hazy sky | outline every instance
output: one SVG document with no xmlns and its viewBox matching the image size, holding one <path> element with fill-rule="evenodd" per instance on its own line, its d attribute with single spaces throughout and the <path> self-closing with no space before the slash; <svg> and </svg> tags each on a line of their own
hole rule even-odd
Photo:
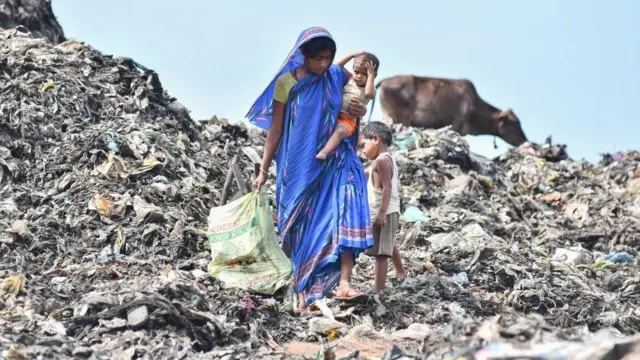
<svg viewBox="0 0 640 360">
<path fill-rule="evenodd" d="M 338 56 L 354 50 L 365 50 L 375 53 L 381 60 L 380 78 L 400 74 L 410 74 L 471 79 L 484 99 L 500 108 L 512 108 L 522 121 L 525 132 L 531 140 L 541 142 L 551 133 L 555 142 L 566 143 L 571 157 L 598 160 L 598 154 L 640 147 L 640 22 L 634 20 L 640 16 L 640 1 L 626 0 L 599 1 L 587 0 L 381 1 L 328 1 L 254 0 L 232 1 L 192 0 L 173 1 L 161 0 L 53 0 L 53 7 L 67 37 L 85 41 L 103 52 L 129 57 L 158 72 L 164 87 L 190 109 L 195 120 L 215 115 L 240 120 L 277 70 L 303 28 L 322 25 L 332 33 L 338 44 Z M 499 140 L 499 150 L 493 150 L 491 137 L 468 137 L 473 151 L 492 157 L 509 146 Z M 381 118 L 378 103 L 372 119 Z"/>
</svg>

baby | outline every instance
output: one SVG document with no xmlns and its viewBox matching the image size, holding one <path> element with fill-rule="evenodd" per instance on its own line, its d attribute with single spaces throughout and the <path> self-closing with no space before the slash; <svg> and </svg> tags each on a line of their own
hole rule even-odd
<svg viewBox="0 0 640 360">
<path fill-rule="evenodd" d="M 342 139 L 353 134 L 356 127 L 356 119 L 347 113 L 346 110 L 351 100 L 355 98 L 361 100 L 366 106 L 369 101 L 375 97 L 374 81 L 379 67 L 379 60 L 375 55 L 365 52 L 359 52 L 350 54 L 340 59 L 336 64 L 343 67 L 354 58 L 353 74 L 345 69 L 350 81 L 344 86 L 343 91 L 342 108 L 338 118 L 336 128 L 324 147 L 316 156 L 317 159 L 324 160 L 328 154 L 334 151 Z"/>
</svg>

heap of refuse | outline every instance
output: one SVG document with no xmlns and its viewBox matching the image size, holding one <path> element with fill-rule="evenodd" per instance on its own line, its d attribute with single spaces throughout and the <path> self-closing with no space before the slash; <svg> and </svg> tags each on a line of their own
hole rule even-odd
<svg viewBox="0 0 640 360">
<path fill-rule="evenodd" d="M 0 28 L 5 29 L 11 29 L 17 27 L 25 27 L 35 37 L 44 38 L 48 39 L 51 43 L 57 44 L 66 40 L 63 30 L 53 12 L 51 0 L 0 0 Z"/>
<path fill-rule="evenodd" d="M 637 259 L 640 242 L 640 152 L 605 154 L 598 164 L 570 161 L 563 145 L 553 145 L 550 139 L 543 145 L 525 144 L 491 161 L 470 152 L 467 144 L 458 134 L 447 129 L 422 131 L 400 127 L 395 128 L 395 151 L 403 193 L 404 224 L 402 234 L 398 238 L 409 275 L 392 290 L 377 309 L 382 316 L 373 317 L 375 328 L 414 328 L 409 337 L 417 336 L 425 341 L 420 350 L 435 359 L 445 355 L 473 354 L 476 347 L 493 342 L 488 348 L 477 352 L 477 356 L 514 357 L 527 355 L 543 357 L 561 348 L 571 354 L 575 346 L 565 343 L 534 347 L 527 351 L 510 349 L 507 342 L 538 342 L 583 340 L 603 347 L 612 346 L 611 337 L 637 333 L 640 329 L 640 313 L 637 308 L 639 295 L 636 290 L 640 282 Z M 373 277 L 373 261 L 368 259 L 360 263 L 362 280 Z M 583 358 L 601 358 L 592 351 Z M 638 339 L 631 341 L 630 349 L 637 345 Z M 527 320 L 515 314 L 532 316 Z"/>
<path fill-rule="evenodd" d="M 55 46 L 45 40 L 31 38 L 28 33 L 14 29 L 0 32 L 0 225 L 0 358 L 35 357 L 39 356 L 128 358 L 135 357 L 177 358 L 230 345 L 250 344 L 251 333 L 237 321 L 246 294 L 220 291 L 220 284 L 207 276 L 206 267 L 211 258 L 204 235 L 209 209 L 219 203 L 228 168 L 235 155 L 242 155 L 239 166 L 251 176 L 251 160 L 243 154 L 255 146 L 248 129 L 215 121 L 196 124 L 185 109 L 164 91 L 155 72 L 138 70 L 132 60 L 107 56 L 82 43 L 71 40 Z"/>
<path fill-rule="evenodd" d="M 615 348 L 618 360 L 635 349 L 638 339 L 624 336 L 639 331 L 637 250 L 640 239 L 640 153 L 632 152 L 605 155 L 597 165 L 569 160 L 565 147 L 551 144 L 526 144 L 492 161 L 472 153 L 464 139 L 449 130 L 395 129 L 396 153 L 400 170 L 403 203 L 402 230 L 397 237 L 408 277 L 398 280 L 390 273 L 390 290 L 356 305 L 325 299 L 303 316 L 293 315 L 285 289 L 271 297 L 228 288 L 206 272 L 211 257 L 206 238 L 208 211 L 221 203 L 228 171 L 237 158 L 245 180 L 250 180 L 264 143 L 264 133 L 215 119 L 195 123 L 184 108 L 163 89 L 156 72 L 139 69 L 132 59 L 111 57 L 73 40 L 55 46 L 16 30 L 0 31 L 0 198 L 0 358 L 196 358 L 218 359 L 271 358 L 356 358 L 419 359 L 541 356 L 551 351 L 567 353 L 566 359 L 599 359 L 606 350 Z M 362 255 L 355 270 L 354 285 L 367 288 L 373 276 L 373 260 Z M 246 189 L 236 186 L 231 198 L 238 198 Z"/>
</svg>

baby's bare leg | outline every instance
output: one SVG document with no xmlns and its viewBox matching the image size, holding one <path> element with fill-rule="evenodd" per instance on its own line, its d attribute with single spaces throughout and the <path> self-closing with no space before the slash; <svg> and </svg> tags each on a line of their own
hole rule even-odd
<svg viewBox="0 0 640 360">
<path fill-rule="evenodd" d="M 342 140 L 346 136 L 348 131 L 346 127 L 340 124 L 338 124 L 335 129 L 333 133 L 329 139 L 327 143 L 323 148 L 316 156 L 317 159 L 324 160 L 328 154 L 334 151 Z"/>
</svg>

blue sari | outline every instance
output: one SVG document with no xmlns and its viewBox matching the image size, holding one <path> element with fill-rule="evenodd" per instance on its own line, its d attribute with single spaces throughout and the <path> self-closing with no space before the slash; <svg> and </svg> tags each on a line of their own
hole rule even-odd
<svg viewBox="0 0 640 360">
<path fill-rule="evenodd" d="M 342 102 L 342 90 L 348 79 L 343 69 L 333 64 L 323 75 L 310 74 L 301 80 L 291 89 L 286 107 L 282 138 L 275 157 L 277 171 L 276 186 L 277 220 L 283 250 L 292 261 L 296 292 L 306 294 L 307 304 L 321 298 L 337 284 L 340 278 L 340 255 L 344 253 L 354 254 L 354 261 L 360 253 L 373 246 L 373 241 L 367 196 L 364 170 L 356 152 L 358 135 L 357 131 L 342 141 L 335 152 L 322 161 L 316 159 L 315 155 L 324 146 L 334 130 Z M 272 107 L 275 84 L 278 77 L 302 65 L 303 59 L 299 46 L 316 37 L 332 37 L 326 29 L 314 27 L 303 31 L 294 47 L 272 81 L 252 107 L 247 116 L 250 122 L 264 129 L 268 129 L 272 119 Z"/>
</svg>

